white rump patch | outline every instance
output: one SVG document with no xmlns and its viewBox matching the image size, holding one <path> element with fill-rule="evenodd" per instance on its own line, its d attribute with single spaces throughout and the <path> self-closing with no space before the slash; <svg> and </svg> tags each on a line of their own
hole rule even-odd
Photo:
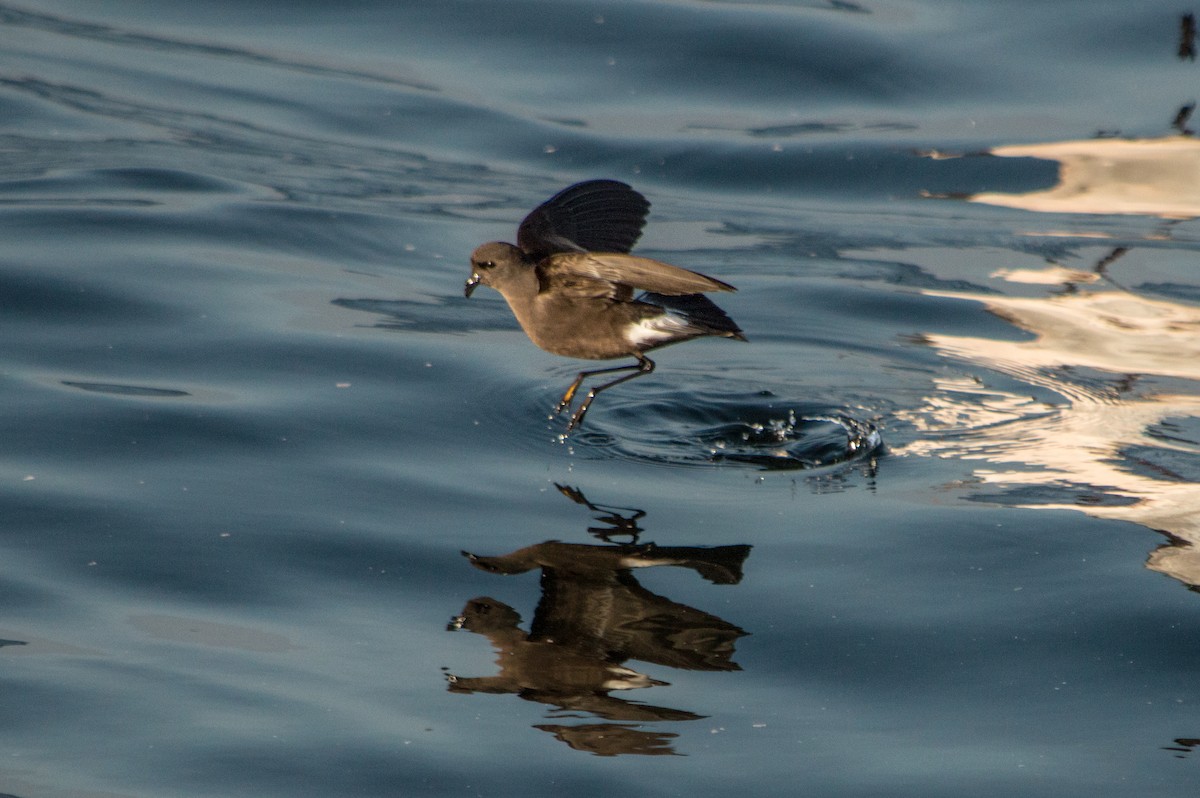
<svg viewBox="0 0 1200 798">
<path fill-rule="evenodd" d="M 625 337 L 633 346 L 640 347 L 653 345 L 695 332 L 696 328 L 684 317 L 667 312 L 663 315 L 645 319 L 635 324 L 629 325 L 625 330 Z"/>
<path fill-rule="evenodd" d="M 653 686 L 657 683 L 646 675 L 622 666 L 609 665 L 606 669 L 608 676 L 602 683 L 602 687 L 606 690 L 622 690 L 646 688 Z"/>
</svg>

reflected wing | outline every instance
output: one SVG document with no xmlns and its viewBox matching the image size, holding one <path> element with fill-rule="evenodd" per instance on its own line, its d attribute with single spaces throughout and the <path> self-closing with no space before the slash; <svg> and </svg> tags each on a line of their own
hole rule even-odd
<svg viewBox="0 0 1200 798">
<path fill-rule="evenodd" d="M 628 252 L 640 236 L 650 205 L 642 195 L 624 183 L 611 180 L 593 180 L 571 185 L 532 211 L 519 225 L 517 245 L 536 262 L 555 253 L 586 251 Z"/>
<path fill-rule="evenodd" d="M 674 296 L 717 291 L 735 291 L 733 286 L 705 275 L 655 260 L 625 254 L 588 252 L 556 254 L 537 266 L 543 289 L 550 283 L 577 280 L 599 281 L 644 290 L 663 295 Z"/>
</svg>

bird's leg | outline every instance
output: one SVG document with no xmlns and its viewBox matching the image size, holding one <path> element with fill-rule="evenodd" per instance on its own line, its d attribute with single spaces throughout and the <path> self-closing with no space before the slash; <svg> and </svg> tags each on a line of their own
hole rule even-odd
<svg viewBox="0 0 1200 798">
<path fill-rule="evenodd" d="M 574 413 L 567 427 L 568 432 L 581 425 L 584 417 L 597 395 L 601 392 L 622 383 L 650 373 L 655 369 L 655 363 L 642 355 L 637 354 L 638 365 L 625 368 L 636 368 L 637 371 L 591 389 L 584 401 Z M 619 369 L 606 369 L 605 371 L 614 371 Z"/>
<path fill-rule="evenodd" d="M 607 368 L 580 372 L 564 394 L 554 411 L 556 416 L 569 407 L 577 391 L 585 379 L 595 375 L 643 368 L 639 362 L 638 364 L 613 367 Z"/>
</svg>

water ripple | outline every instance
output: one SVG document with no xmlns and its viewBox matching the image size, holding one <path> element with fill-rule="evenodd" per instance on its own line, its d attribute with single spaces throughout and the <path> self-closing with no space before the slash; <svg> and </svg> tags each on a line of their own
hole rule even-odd
<svg viewBox="0 0 1200 798">
<path fill-rule="evenodd" d="M 610 402 L 601 411 L 589 416 L 584 428 L 570 436 L 569 441 L 579 448 L 590 449 L 626 459 L 662 465 L 746 464 L 765 470 L 797 470 L 821 468 L 863 460 L 882 452 L 882 435 L 874 424 L 848 414 L 845 410 L 811 402 L 789 402 L 767 391 L 750 394 L 721 395 L 673 391 L 662 393 L 646 401 L 645 394 L 622 404 Z"/>
</svg>

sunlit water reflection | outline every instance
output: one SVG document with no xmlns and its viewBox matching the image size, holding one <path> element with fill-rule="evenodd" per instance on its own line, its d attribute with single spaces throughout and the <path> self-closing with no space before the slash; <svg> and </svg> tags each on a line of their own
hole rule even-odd
<svg viewBox="0 0 1200 798">
<path fill-rule="evenodd" d="M 1029 508 L 1078 510 L 1093 516 L 1131 521 L 1168 534 L 1173 543 L 1152 553 L 1149 565 L 1190 585 L 1200 585 L 1200 486 L 1200 441 L 1184 432 L 1174 421 L 1200 418 L 1200 396 L 1177 392 L 1185 383 L 1163 384 L 1160 378 L 1200 381 L 1200 310 L 1180 303 L 1149 299 L 1125 291 L 1078 289 L 1038 298 L 943 293 L 939 295 L 983 303 L 992 312 L 1036 336 L 1032 341 L 1009 341 L 935 334 L 926 335 L 927 342 L 948 358 L 989 368 L 1060 397 L 1050 402 L 988 386 L 986 379 L 955 377 L 942 379 L 924 407 L 903 413 L 924 435 L 897 453 L 981 460 L 998 467 L 973 469 L 980 483 L 1003 487 L 1002 496 L 990 495 L 989 500 Z"/>
</svg>

